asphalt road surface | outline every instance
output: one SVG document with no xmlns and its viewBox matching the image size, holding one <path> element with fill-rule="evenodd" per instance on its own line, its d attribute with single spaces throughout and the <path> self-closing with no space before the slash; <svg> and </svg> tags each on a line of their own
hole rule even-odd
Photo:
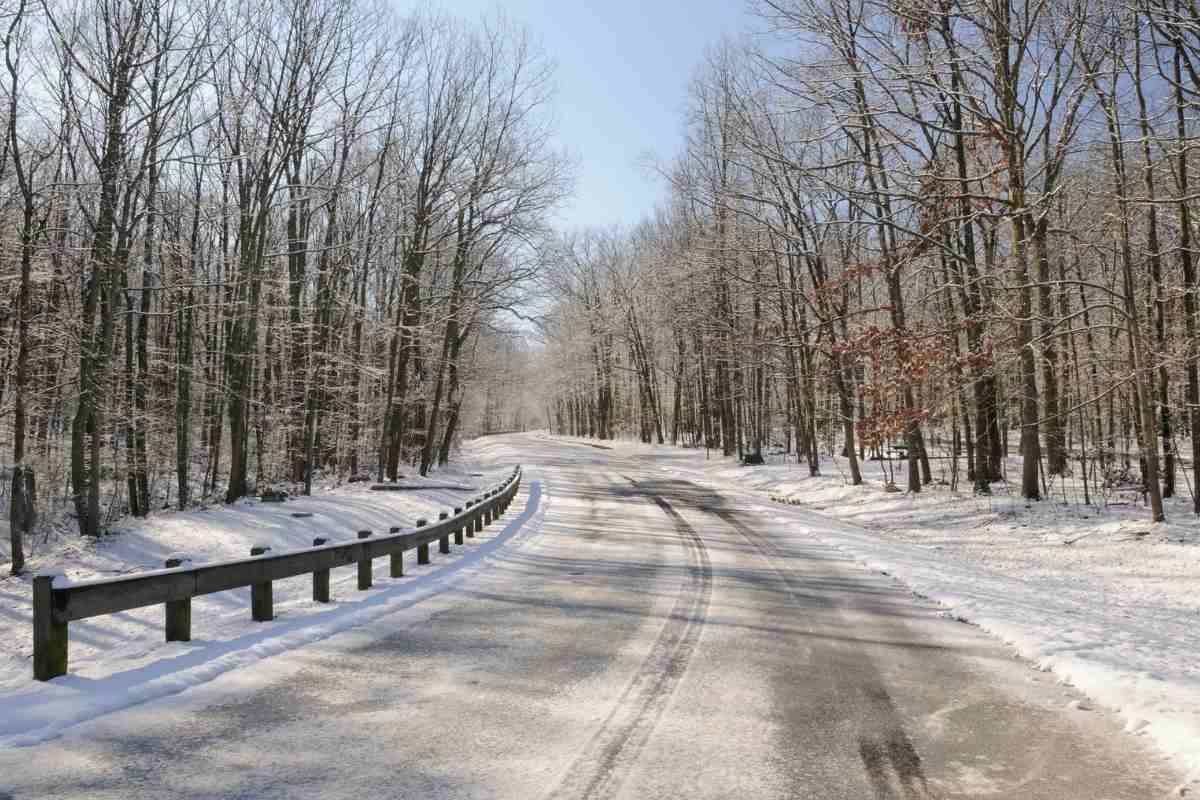
<svg viewBox="0 0 1200 800">
<path fill-rule="evenodd" d="M 349 632 L 233 672 L 201 687 L 76 726 L 49 743 L 0 752 L 0 798 L 515 798 L 1021 798 L 1163 798 L 1178 781 L 1163 762 L 1105 712 L 1071 707 L 1072 694 L 975 628 L 952 620 L 887 576 L 868 571 L 831 548 L 771 521 L 739 493 L 717 493 L 675 478 L 647 457 L 529 437 L 510 437 L 514 457 L 526 465 L 527 479 L 513 509 L 535 499 L 546 505 L 542 528 L 497 550 L 485 569 L 366 631 Z"/>
</svg>

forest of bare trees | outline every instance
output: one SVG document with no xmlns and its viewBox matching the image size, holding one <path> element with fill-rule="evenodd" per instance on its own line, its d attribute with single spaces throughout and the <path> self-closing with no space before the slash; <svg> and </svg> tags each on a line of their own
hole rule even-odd
<svg viewBox="0 0 1200 800">
<path fill-rule="evenodd" d="M 536 268 L 548 214 L 569 191 L 572 167 L 550 138 L 551 64 L 523 31 L 501 19 L 470 23 L 432 12 L 404 16 L 370 0 L 6 0 L 0 11 L 3 46 L 0 178 L 0 460 L 5 466 L 14 573 L 23 570 L 23 535 L 56 504 L 82 535 L 100 534 L 114 517 L 213 500 L 231 501 L 279 483 L 309 493 L 315 476 L 372 474 L 384 478 L 446 462 L 469 406 L 477 416 L 488 381 L 506 380 L 492 360 L 509 351 L 502 322 Z"/>
<path fill-rule="evenodd" d="M 816 474 L 824 457 L 839 456 L 852 483 L 861 482 L 863 459 L 903 453 L 900 486 L 919 493 L 946 462 L 950 481 L 986 494 L 1004 480 L 1030 501 L 1080 492 L 1084 503 L 1115 485 L 1137 490 L 1156 521 L 1174 496 L 1200 514 L 1200 366 L 1197 362 L 1197 180 L 1191 178 L 1200 104 L 1200 5 L 1184 0 L 750 0 L 754 29 L 712 46 L 687 89 L 681 150 L 654 165 L 669 194 L 655 215 L 630 228 L 555 233 L 546 222 L 570 191 L 572 164 L 553 144 L 551 62 L 522 29 L 499 18 L 472 23 L 427 11 L 405 15 L 372 0 L 7 0 L 0 10 L 5 62 L 0 73 L 0 450 L 15 572 L 23 569 L 23 537 L 50 514 L 93 536 L 121 515 L 242 497 L 281 484 L 306 493 L 320 476 L 389 478 L 445 463 L 462 429 L 499 430 L 545 422 L 560 433 L 709 447 L 753 461 L 782 450 Z M 529 311 L 533 284 L 545 291 L 544 353 L 533 353 L 505 328 Z"/>
<path fill-rule="evenodd" d="M 1179 0 L 752 0 L 756 30 L 711 48 L 687 93 L 683 149 L 658 166 L 670 196 L 653 218 L 627 230 L 594 230 L 560 237 L 549 285 L 554 300 L 545 325 L 548 364 L 557 380 L 545 412 L 557 432 L 606 438 L 629 433 L 649 442 L 711 447 L 755 463 L 769 450 L 788 452 L 816 475 L 823 457 L 837 455 L 851 483 L 862 482 L 862 459 L 904 453 L 898 485 L 915 494 L 934 480 L 931 458 L 950 464 L 949 481 L 986 494 L 1003 479 L 1028 500 L 1061 499 L 1066 487 L 1089 503 L 1110 486 L 1139 491 L 1154 521 L 1164 519 L 1164 497 L 1200 513 L 1200 377 L 1197 366 L 1196 164 L 1200 102 L 1200 4 Z"/>
</svg>

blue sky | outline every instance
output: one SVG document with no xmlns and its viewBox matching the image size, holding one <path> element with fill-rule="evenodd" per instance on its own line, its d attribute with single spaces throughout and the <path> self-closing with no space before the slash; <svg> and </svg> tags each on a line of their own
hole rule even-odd
<svg viewBox="0 0 1200 800">
<path fill-rule="evenodd" d="M 637 162 L 646 151 L 665 158 L 677 151 L 680 142 L 681 116 L 687 82 L 701 60 L 705 46 L 746 27 L 745 0 L 604 0 L 598 3 L 581 0 L 442 0 L 442 7 L 460 17 L 475 18 L 500 10 L 513 21 L 525 25 L 542 43 L 548 55 L 557 63 L 557 111 L 561 141 L 580 161 L 576 198 L 561 216 L 564 227 L 635 222 L 651 210 L 664 193 L 658 181 L 644 174 Z"/>
</svg>

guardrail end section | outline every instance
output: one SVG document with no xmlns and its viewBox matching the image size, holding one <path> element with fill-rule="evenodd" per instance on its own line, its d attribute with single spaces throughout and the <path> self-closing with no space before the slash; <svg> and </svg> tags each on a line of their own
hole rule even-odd
<svg viewBox="0 0 1200 800">
<path fill-rule="evenodd" d="M 46 681 L 66 674 L 68 665 L 68 624 L 56 622 L 53 618 L 53 583 L 56 575 L 36 575 L 33 580 L 33 611 L 34 679 L 41 681 Z"/>
</svg>

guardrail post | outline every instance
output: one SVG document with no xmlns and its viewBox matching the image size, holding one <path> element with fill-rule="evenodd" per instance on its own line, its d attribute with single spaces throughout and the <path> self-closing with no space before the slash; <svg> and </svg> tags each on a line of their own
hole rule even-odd
<svg viewBox="0 0 1200 800">
<path fill-rule="evenodd" d="M 487 502 L 484 512 L 484 526 L 489 525 L 493 520 L 493 510 L 491 502 L 490 503 L 492 493 L 490 491 L 485 493 L 484 497 Z"/>
<path fill-rule="evenodd" d="M 446 554 L 450 553 L 450 543 L 449 532 L 447 531 L 446 535 L 439 539 L 439 553 Z M 444 512 L 439 512 L 439 521 L 445 521 L 448 517 L 448 513 L 443 511 Z"/>
<path fill-rule="evenodd" d="M 467 538 L 468 537 L 474 538 L 476 527 L 476 519 L 469 517 L 464 526 Z M 466 508 L 469 510 L 475 505 L 476 501 L 474 500 L 470 500 L 466 502 Z"/>
<path fill-rule="evenodd" d="M 358 561 L 358 590 L 365 590 L 371 588 L 372 584 L 372 560 L 368 557 Z M 365 539 L 370 537 L 372 533 L 370 530 L 362 530 L 357 532 L 358 539 Z"/>
<path fill-rule="evenodd" d="M 395 578 L 403 577 L 403 551 L 397 551 L 390 554 L 390 577 Z M 401 527 L 391 527 L 389 533 L 394 534 L 401 532 Z"/>
<path fill-rule="evenodd" d="M 186 642 L 191 640 L 191 597 L 178 600 L 168 601 L 164 604 L 165 614 L 165 642 L 180 641 Z M 189 559 L 178 557 L 165 558 L 164 567 L 173 568 L 180 566 Z"/>
<path fill-rule="evenodd" d="M 418 545 L 417 551 L 418 555 L 418 564 L 428 564 L 430 561 L 428 543 L 423 543 Z M 419 528 L 423 527 L 428 523 L 423 519 L 418 519 L 416 523 L 416 527 Z"/>
<path fill-rule="evenodd" d="M 269 621 L 273 619 L 273 592 L 271 580 L 251 584 L 251 608 L 253 621 Z M 261 555 L 271 550 L 269 546 L 253 546 L 250 552 L 251 556 Z"/>
<path fill-rule="evenodd" d="M 312 574 L 313 578 L 313 598 L 314 602 L 327 603 L 331 602 L 330 586 L 330 570 L 327 568 L 314 570 Z M 323 537 L 317 537 L 313 539 L 313 546 L 318 547 L 326 544 L 328 540 Z"/>
<path fill-rule="evenodd" d="M 464 545 L 464 529 L 465 525 L 461 525 L 455 529 L 454 533 L 455 545 Z M 455 507 L 453 512 L 455 516 L 459 515 L 463 512 L 463 507 Z"/>
<path fill-rule="evenodd" d="M 53 620 L 53 587 L 54 575 L 36 575 L 33 580 L 33 643 L 34 679 L 44 681 L 66 674 L 68 662 L 68 623 L 58 623 Z"/>
</svg>

